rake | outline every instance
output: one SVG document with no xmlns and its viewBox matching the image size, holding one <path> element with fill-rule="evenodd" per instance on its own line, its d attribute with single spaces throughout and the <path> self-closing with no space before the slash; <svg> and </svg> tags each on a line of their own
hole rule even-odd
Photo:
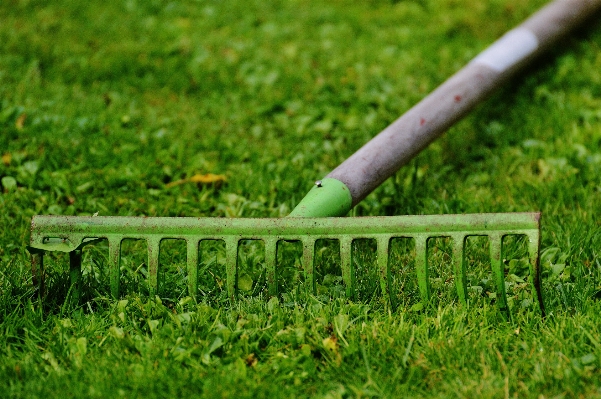
<svg viewBox="0 0 601 399">
<path fill-rule="evenodd" d="M 146 241 L 148 260 L 148 281 L 151 295 L 157 294 L 162 285 L 159 261 L 160 243 L 167 239 L 185 240 L 187 249 L 186 266 L 188 294 L 198 298 L 199 246 L 205 240 L 218 240 L 225 243 L 225 286 L 230 300 L 235 302 L 239 291 L 239 246 L 245 240 L 261 240 L 264 244 L 266 289 L 269 296 L 281 295 L 282 277 L 277 260 L 278 244 L 285 241 L 302 242 L 302 274 L 309 294 L 316 294 L 315 248 L 318 240 L 337 240 L 339 247 L 341 276 L 346 296 L 355 300 L 357 281 L 351 247 L 358 238 L 376 241 L 377 268 L 381 293 L 387 303 L 395 305 L 397 293 L 392 290 L 392 267 L 389 255 L 390 244 L 394 238 L 407 238 L 414 242 L 415 254 L 414 261 L 421 303 L 428 303 L 432 296 L 429 273 L 430 266 L 428 251 L 434 238 L 447 237 L 452 241 L 451 267 L 458 298 L 464 304 L 468 303 L 465 248 L 468 237 L 483 236 L 489 239 L 490 261 L 498 306 L 505 314 L 509 310 L 506 292 L 504 256 L 506 238 L 512 236 L 526 236 L 527 242 L 530 281 L 541 315 L 545 314 L 541 284 L 539 261 L 540 231 L 540 213 L 514 213 L 340 218 L 378 186 L 537 55 L 601 6 L 601 0 L 582 1 L 558 0 L 544 7 L 520 25 L 508 32 L 374 138 L 324 178 L 318 181 L 287 218 L 245 219 L 205 218 L 34 216 L 31 223 L 30 253 L 35 284 L 44 292 L 44 252 L 55 251 L 69 253 L 72 299 L 79 301 L 83 247 L 107 239 L 109 248 L 108 265 L 111 295 L 115 298 L 120 296 L 121 248 L 125 239 L 141 239 Z"/>
</svg>

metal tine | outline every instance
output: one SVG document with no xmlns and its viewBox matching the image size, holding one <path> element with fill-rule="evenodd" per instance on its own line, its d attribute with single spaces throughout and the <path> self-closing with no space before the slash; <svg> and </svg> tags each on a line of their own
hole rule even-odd
<svg viewBox="0 0 601 399">
<path fill-rule="evenodd" d="M 546 313 L 542 295 L 541 278 L 541 273 L 539 260 L 540 236 L 539 232 L 537 231 L 528 235 L 528 251 L 529 255 L 530 281 L 535 292 L 536 297 L 542 317 L 546 317 Z"/>
<path fill-rule="evenodd" d="M 307 292 L 313 294 L 311 295 L 316 295 L 315 270 L 314 271 L 315 246 L 316 240 L 307 238 L 302 240 L 303 248 L 303 257 L 302 264 L 304 269 L 305 277 L 305 283 L 308 287 Z"/>
<path fill-rule="evenodd" d="M 503 257 L 503 239 L 505 235 L 500 233 L 498 234 L 493 234 L 489 235 L 490 239 L 490 250 L 491 266 L 496 287 L 497 295 L 497 300 L 498 306 L 501 312 L 506 314 L 509 319 L 510 315 L 506 296 Z"/>
<path fill-rule="evenodd" d="M 265 253 L 266 275 L 268 285 L 268 289 L 269 295 L 273 297 L 278 295 L 277 278 L 277 272 L 276 268 L 277 260 L 277 245 L 279 240 L 276 238 L 265 238 L 263 239 L 265 246 Z"/>
<path fill-rule="evenodd" d="M 159 272 L 159 262 L 160 246 L 161 238 L 147 238 L 148 254 L 149 276 L 150 296 L 152 297 L 158 295 L 161 284 L 162 283 Z"/>
<path fill-rule="evenodd" d="M 188 293 L 192 298 L 197 299 L 198 287 L 198 275 L 199 253 L 199 248 L 200 238 L 190 238 L 186 240 L 187 246 L 187 269 L 188 289 Z"/>
<path fill-rule="evenodd" d="M 415 249 L 416 253 L 415 266 L 418 279 L 418 283 L 421 299 L 424 306 L 429 302 L 430 296 L 430 287 L 428 267 L 427 247 L 428 237 L 426 234 L 415 235 Z"/>
<path fill-rule="evenodd" d="M 109 247 L 109 254 L 108 265 L 109 269 L 111 294 L 114 299 L 118 299 L 120 290 L 120 259 L 121 244 L 124 237 L 118 236 L 120 237 L 108 237 Z"/>
<path fill-rule="evenodd" d="M 377 261 L 380 277 L 381 288 L 384 299 L 384 303 L 390 305 L 393 310 L 396 306 L 396 298 L 393 298 L 390 291 L 390 286 L 392 283 L 389 260 L 389 248 L 391 237 L 387 236 L 385 237 L 378 237 L 377 242 Z"/>
<path fill-rule="evenodd" d="M 467 306 L 467 279 L 466 272 L 465 249 L 465 241 L 468 237 L 463 234 L 452 235 L 453 245 L 452 259 L 454 271 L 454 278 L 457 292 L 460 302 Z"/>
<path fill-rule="evenodd" d="M 80 296 L 80 287 L 82 271 L 81 272 L 82 256 L 82 252 L 79 248 L 69 253 L 70 263 L 70 272 L 71 294 L 71 298 L 74 304 L 78 304 Z"/>
<path fill-rule="evenodd" d="M 340 244 L 341 268 L 343 281 L 345 285 L 346 296 L 351 299 L 355 300 L 356 293 L 355 286 L 355 274 L 354 267 L 352 264 L 352 245 L 353 239 L 349 237 L 344 237 L 339 240 Z"/>
<path fill-rule="evenodd" d="M 225 237 L 223 240 L 226 246 L 225 253 L 226 251 L 226 282 L 228 294 L 232 302 L 237 299 L 238 292 L 238 254 L 239 238 L 235 237 Z"/>
<path fill-rule="evenodd" d="M 43 296 L 44 290 L 44 251 L 40 250 L 36 250 L 31 252 L 31 266 L 32 270 L 33 282 L 34 286 L 37 286 L 39 294 Z"/>
</svg>

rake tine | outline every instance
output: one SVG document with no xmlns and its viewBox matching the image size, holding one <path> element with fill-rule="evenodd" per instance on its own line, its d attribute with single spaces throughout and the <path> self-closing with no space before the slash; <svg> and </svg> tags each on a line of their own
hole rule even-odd
<svg viewBox="0 0 601 399">
<path fill-rule="evenodd" d="M 501 312 L 506 314 L 509 319 L 510 317 L 510 313 L 508 307 L 506 295 L 503 259 L 503 234 L 494 234 L 490 236 L 490 251 L 491 265 L 497 293 L 497 300 L 498 306 Z"/>
<path fill-rule="evenodd" d="M 389 249 L 390 237 L 379 237 L 377 240 L 377 262 L 379 270 L 381 288 L 384 299 L 384 303 L 391 306 L 392 310 L 396 306 L 395 302 L 396 298 L 393 299 L 390 291 L 391 277 L 389 262 Z"/>
<path fill-rule="evenodd" d="M 453 251 L 452 256 L 454 268 L 454 277 L 458 296 L 460 301 L 467 307 L 467 286 L 465 254 L 465 241 L 468 236 L 460 235 L 455 235 L 453 238 Z"/>
<path fill-rule="evenodd" d="M 238 249 L 239 239 L 235 237 L 228 237 L 224 240 L 227 248 L 225 249 L 226 255 L 226 281 L 228 294 L 230 298 L 230 301 L 234 302 L 237 298 L 238 274 L 237 266 L 238 256 Z"/>
<path fill-rule="evenodd" d="M 352 238 L 348 237 L 342 237 L 340 240 L 340 250 L 341 262 L 342 276 L 346 289 L 345 289 L 347 297 L 355 301 L 355 275 L 354 268 L 351 261 L 352 253 Z"/>
<path fill-rule="evenodd" d="M 70 272 L 71 294 L 72 303 L 77 304 L 79 303 L 80 295 L 80 286 L 81 276 L 82 252 L 79 248 L 69 253 L 70 263 Z"/>
<path fill-rule="evenodd" d="M 198 286 L 198 275 L 199 253 L 199 239 L 187 239 L 187 257 L 188 291 L 189 295 L 195 299 L 197 298 Z"/>
<path fill-rule="evenodd" d="M 315 239 L 302 239 L 303 247 L 303 257 L 302 264 L 304 269 L 305 277 L 305 282 L 309 287 L 307 291 L 316 296 L 316 289 L 314 267 L 314 259 Z"/>
<path fill-rule="evenodd" d="M 427 257 L 427 245 L 428 235 L 415 235 L 415 249 L 416 253 L 415 266 L 418 279 L 418 284 L 422 301 L 424 306 L 429 302 L 430 296 L 430 287 Z"/>
<path fill-rule="evenodd" d="M 268 292 L 271 297 L 277 296 L 278 292 L 277 285 L 277 272 L 276 268 L 277 258 L 277 248 L 278 238 L 264 238 L 265 249 L 265 253 L 266 275 L 268 286 Z"/>
<path fill-rule="evenodd" d="M 147 238 L 148 252 L 149 276 L 150 296 L 153 297 L 159 293 L 159 287 L 161 282 L 159 275 L 159 263 L 160 243 L 160 239 L 154 238 Z"/>
<path fill-rule="evenodd" d="M 43 264 L 44 251 L 40 250 L 34 250 L 30 249 L 31 256 L 32 281 L 34 286 L 37 286 L 39 294 L 43 296 L 44 286 L 44 262 Z"/>
<path fill-rule="evenodd" d="M 530 274 L 530 281 L 534 290 L 542 317 L 546 317 L 546 313 L 542 295 L 541 278 L 541 273 L 539 260 L 540 234 L 538 232 L 528 235 L 528 246 Z"/>
<path fill-rule="evenodd" d="M 119 299 L 120 283 L 120 253 L 121 247 L 122 237 L 112 237 L 108 239 L 109 243 L 109 261 L 108 259 L 109 267 L 111 294 L 114 299 Z"/>
</svg>

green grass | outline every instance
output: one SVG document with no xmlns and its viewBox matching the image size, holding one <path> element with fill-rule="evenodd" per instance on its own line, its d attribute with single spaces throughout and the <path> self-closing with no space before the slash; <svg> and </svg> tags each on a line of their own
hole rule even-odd
<svg viewBox="0 0 601 399">
<path fill-rule="evenodd" d="M 515 306 L 513 322 L 504 321 L 495 306 L 487 280 L 486 241 L 475 241 L 468 246 L 473 306 L 467 309 L 455 303 L 444 267 L 434 271 L 435 301 L 418 311 L 412 273 L 399 270 L 393 286 L 403 293 L 394 312 L 383 306 L 374 292 L 368 266 L 375 261 L 367 242 L 356 266 L 365 276 L 357 303 L 337 298 L 336 270 L 321 275 L 319 296 L 300 301 L 266 299 L 259 293 L 261 249 L 249 244 L 244 255 L 249 284 L 245 300 L 230 306 L 221 292 L 222 248 L 214 245 L 202 266 L 216 275 L 202 283 L 210 295 L 198 304 L 186 297 L 182 271 L 186 252 L 175 242 L 168 245 L 162 258 L 170 267 L 162 299 L 147 297 L 144 257 L 139 243 L 131 242 L 123 264 L 125 294 L 119 302 L 107 299 L 106 246 L 91 247 L 84 257 L 85 298 L 81 307 L 64 306 L 68 291 L 66 257 L 48 256 L 48 295 L 40 301 L 32 284 L 26 247 L 30 217 L 35 214 L 266 217 L 285 216 L 313 184 L 499 36 L 542 5 L 544 1 L 314 1 L 60 1 L 8 0 L 0 4 L 0 390 L 2 397 L 405 397 L 601 397 L 601 28 L 600 23 L 590 23 L 552 48 L 550 53 L 488 100 L 369 196 L 352 213 L 357 216 L 542 210 L 542 257 L 547 318 L 543 321 L 533 311 Z M 228 180 L 223 185 L 167 184 L 200 173 L 224 174 Z M 520 245 L 516 243 L 515 255 L 506 261 L 509 273 L 521 276 Z M 291 244 L 280 259 L 293 274 L 298 251 Z M 398 242 L 391 255 L 409 261 L 412 243 Z M 441 239 L 431 257 L 448 262 L 448 243 Z M 337 255 L 326 243 L 318 255 L 330 266 Z M 518 299 L 523 286 L 514 278 L 511 293 Z"/>
</svg>

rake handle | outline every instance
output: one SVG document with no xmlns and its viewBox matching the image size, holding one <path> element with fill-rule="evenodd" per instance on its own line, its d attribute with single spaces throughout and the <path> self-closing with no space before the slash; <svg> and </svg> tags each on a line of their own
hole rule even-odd
<svg viewBox="0 0 601 399">
<path fill-rule="evenodd" d="M 443 133 L 495 90 L 554 42 L 583 21 L 601 6 L 601 0 L 556 0 L 541 9 L 515 28 L 509 31 L 431 93 L 380 133 L 330 173 L 327 177 L 338 180 L 348 186 L 353 207 Z"/>
</svg>

